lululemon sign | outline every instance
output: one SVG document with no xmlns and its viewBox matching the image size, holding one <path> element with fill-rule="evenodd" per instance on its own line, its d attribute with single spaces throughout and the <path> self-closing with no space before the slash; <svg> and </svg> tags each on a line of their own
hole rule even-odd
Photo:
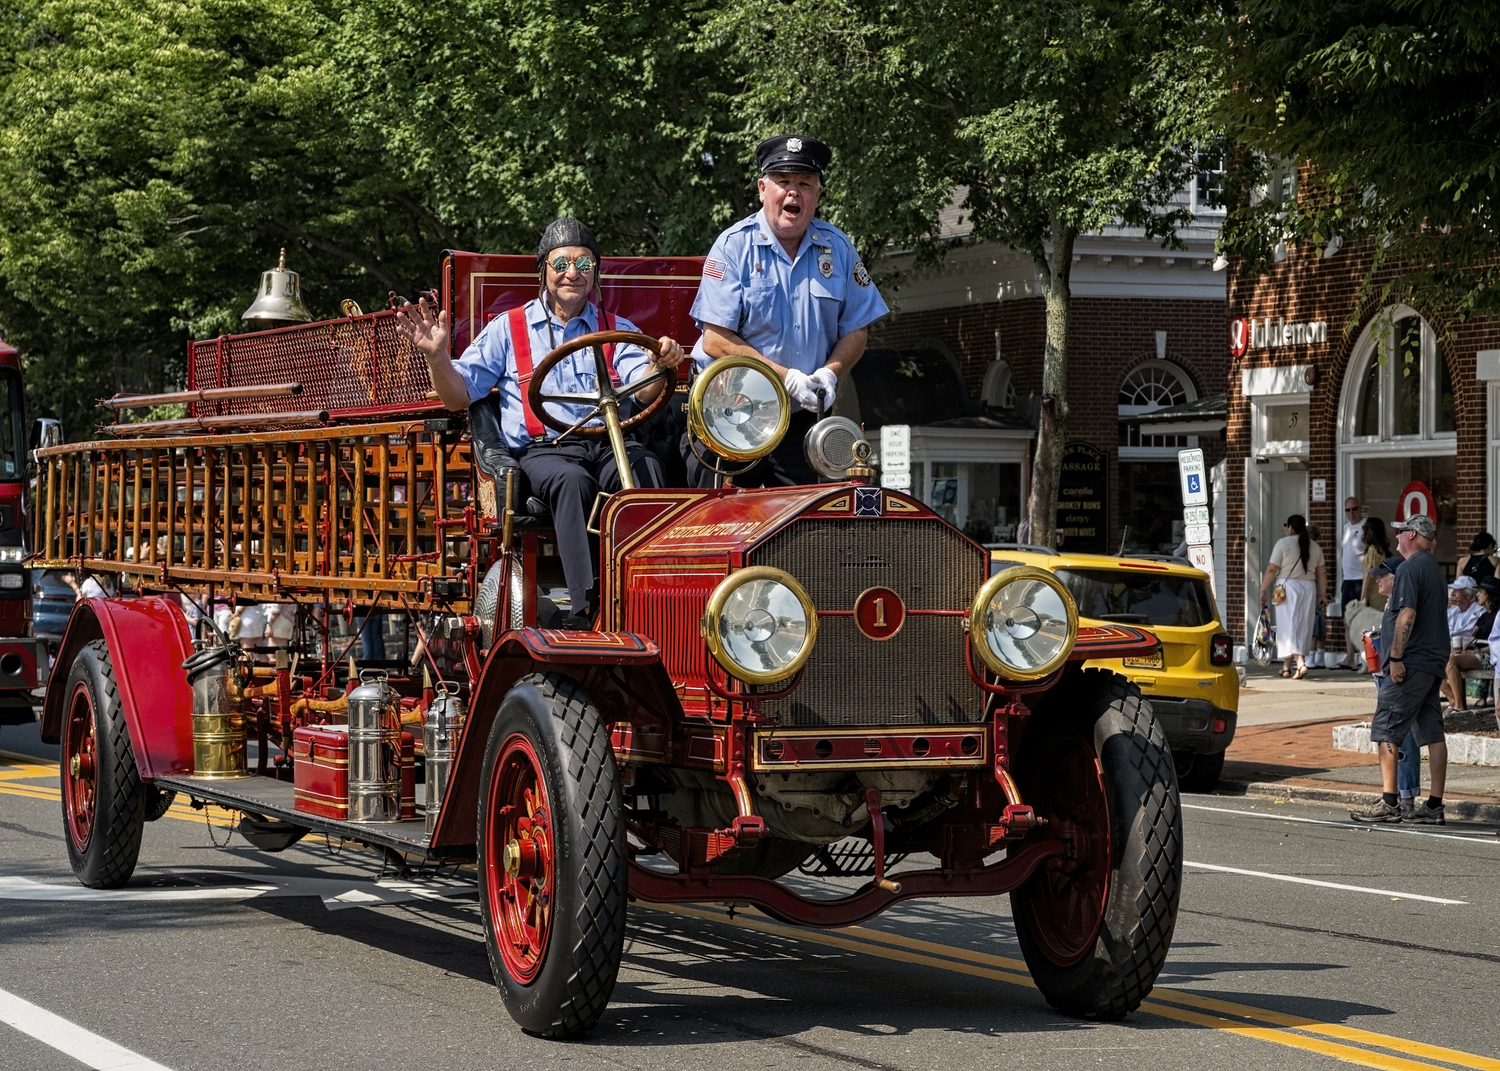
<svg viewBox="0 0 1500 1071">
<path fill-rule="evenodd" d="M 1242 357 L 1249 347 L 1250 337 L 1250 324 L 1245 318 L 1236 318 L 1231 320 L 1229 325 L 1230 347 L 1232 355 L 1236 357 Z"/>
<path fill-rule="evenodd" d="M 1397 512 L 1397 521 L 1404 521 L 1415 514 L 1425 514 L 1436 523 L 1437 517 L 1434 499 L 1428 487 L 1421 481 L 1413 480 L 1402 489 Z"/>
</svg>

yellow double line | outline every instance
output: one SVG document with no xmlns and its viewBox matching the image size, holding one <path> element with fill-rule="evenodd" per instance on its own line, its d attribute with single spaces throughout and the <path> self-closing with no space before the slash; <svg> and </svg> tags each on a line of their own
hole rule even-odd
<svg viewBox="0 0 1500 1071">
<path fill-rule="evenodd" d="M 1158 986 L 1140 1009 L 1157 1016 L 1309 1052 L 1384 1071 L 1428 1071 L 1454 1066 L 1482 1071 L 1500 1071 L 1500 1060 L 1452 1049 Z M 754 916 L 735 916 L 691 906 L 645 905 L 655 910 L 707 920 L 761 933 L 1035 989 L 1024 961 L 901 936 L 857 925 L 831 932 L 795 927 Z"/>
<path fill-rule="evenodd" d="M 60 786 L 55 782 L 59 775 L 59 767 L 55 764 L 37 764 L 18 760 L 15 756 L 0 756 L 0 795 L 12 795 L 26 798 L 60 801 Z M 194 809 L 178 797 L 163 816 L 193 822 L 204 822 L 205 811 Z M 231 811 L 207 810 L 209 824 L 221 827 L 231 827 L 237 825 L 237 816 Z M 27 784 L 40 778 L 53 781 L 51 785 Z"/>
</svg>

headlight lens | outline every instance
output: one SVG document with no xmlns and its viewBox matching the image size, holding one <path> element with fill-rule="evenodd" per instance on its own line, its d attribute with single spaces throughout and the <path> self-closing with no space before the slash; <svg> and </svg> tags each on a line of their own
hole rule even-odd
<svg viewBox="0 0 1500 1071">
<path fill-rule="evenodd" d="M 805 590 L 788 573 L 768 567 L 753 567 L 731 574 L 712 592 L 703 620 L 703 635 L 718 664 L 735 677 L 752 684 L 767 684 L 785 680 L 797 672 L 808 660 L 817 636 L 817 613 Z"/>
<path fill-rule="evenodd" d="M 689 424 L 694 435 L 722 457 L 738 461 L 755 460 L 771 452 L 785 435 L 791 416 L 789 399 L 781 382 L 763 362 L 747 356 L 731 356 L 714 361 L 696 380 L 689 402 Z"/>
<path fill-rule="evenodd" d="M 981 588 L 970 613 L 970 640 L 986 665 L 997 674 L 1013 680 L 1034 680 L 1049 675 L 1062 665 L 1071 651 L 1077 634 L 1078 620 L 1075 603 L 1060 581 L 1043 570 L 1015 566 L 995 575 Z"/>
<path fill-rule="evenodd" d="M 0 563 L 18 563 L 24 560 L 26 553 L 24 547 L 14 546 L 8 547 L 0 547 Z"/>
</svg>

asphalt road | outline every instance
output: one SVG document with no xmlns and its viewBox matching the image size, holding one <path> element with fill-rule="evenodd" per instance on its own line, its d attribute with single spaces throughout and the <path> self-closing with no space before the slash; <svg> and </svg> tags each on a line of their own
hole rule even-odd
<svg viewBox="0 0 1500 1071">
<path fill-rule="evenodd" d="M 1187 873 L 1173 951 L 1145 1007 L 1121 1023 L 1078 1022 L 1052 1012 L 1028 982 L 1005 899 L 909 902 L 860 928 L 803 931 L 716 906 L 668 909 L 632 904 L 623 968 L 610 1008 L 591 1039 L 566 1045 L 530 1038 L 511 1025 L 490 979 L 470 870 L 417 882 L 382 879 L 379 857 L 350 848 L 335 856 L 312 838 L 278 856 L 251 849 L 202 817 L 180 803 L 147 829 L 139 869 L 127 890 L 95 894 L 73 881 L 62 840 L 54 765 L 10 758 L 0 768 L 0 1066 L 8 1071 L 282 1069 L 681 1069 L 695 1071 L 861 1069 L 1149 1067 L 1154 1070 L 1326 1068 L 1500 1068 L 1500 891 L 1500 840 L 1486 827 L 1358 829 L 1335 807 L 1216 797 L 1186 797 Z"/>
</svg>

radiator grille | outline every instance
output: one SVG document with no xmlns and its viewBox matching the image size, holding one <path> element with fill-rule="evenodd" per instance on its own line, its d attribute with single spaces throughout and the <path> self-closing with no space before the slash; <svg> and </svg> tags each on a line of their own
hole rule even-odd
<svg viewBox="0 0 1500 1071">
<path fill-rule="evenodd" d="M 871 725 L 906 726 L 974 723 L 982 718 L 982 695 L 965 670 L 963 617 L 911 616 L 894 638 L 877 643 L 861 634 L 851 617 L 820 617 L 817 645 L 796 691 L 788 699 L 766 702 L 762 707 L 789 727 L 806 728 Z M 953 530 L 933 519 L 799 519 L 754 551 L 752 564 L 779 567 L 800 581 L 820 610 L 851 610 L 858 595 L 872 586 L 888 587 L 899 594 L 910 610 L 966 610 L 985 577 L 985 555 Z"/>
</svg>

